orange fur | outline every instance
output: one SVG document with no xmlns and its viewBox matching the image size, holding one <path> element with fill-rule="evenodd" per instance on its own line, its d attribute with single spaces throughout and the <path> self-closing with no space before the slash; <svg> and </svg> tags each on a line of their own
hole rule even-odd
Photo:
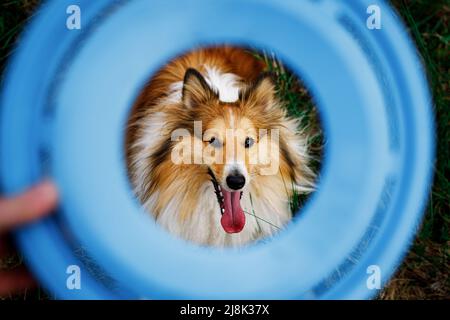
<svg viewBox="0 0 450 320">
<path fill-rule="evenodd" d="M 267 208 L 275 205 L 278 211 L 283 213 L 282 223 L 286 223 L 290 216 L 288 200 L 296 184 L 312 185 L 312 173 L 307 166 L 307 158 L 293 149 L 292 145 L 302 143 L 301 138 L 296 131 L 298 122 L 287 117 L 285 112 L 275 97 L 275 88 L 269 77 L 259 77 L 266 66 L 243 49 L 224 46 L 201 49 L 186 54 L 171 61 L 159 71 L 149 82 L 133 106 L 128 125 L 126 141 L 127 164 L 131 181 L 142 203 L 153 202 L 150 209 L 157 220 L 165 209 L 173 205 L 178 212 L 173 217 L 181 224 L 188 224 L 195 214 L 210 214 L 198 212 L 197 203 L 204 197 L 215 197 L 214 193 L 206 194 L 200 193 L 211 178 L 208 174 L 209 167 L 220 184 L 224 184 L 224 165 L 228 161 L 226 151 L 221 163 L 185 164 L 175 164 L 170 161 L 170 155 L 176 145 L 182 144 L 170 140 L 171 133 L 178 128 L 184 128 L 193 134 L 193 121 L 202 120 L 203 137 L 191 136 L 189 143 L 201 143 L 204 148 L 210 148 L 208 132 L 219 142 L 223 150 L 231 142 L 226 135 L 226 129 L 239 129 L 232 143 L 242 147 L 246 139 L 250 137 L 258 143 L 261 138 L 273 143 L 267 135 L 262 137 L 257 135 L 258 129 L 276 129 L 280 131 L 280 138 L 279 142 L 280 158 L 279 170 L 272 176 L 262 176 L 258 174 L 261 165 L 249 163 L 250 154 L 255 151 L 251 148 L 245 149 L 242 155 L 250 180 L 249 186 L 261 203 L 270 202 Z M 191 67 L 202 73 L 206 72 L 205 65 L 214 67 L 224 73 L 231 73 L 238 76 L 241 89 L 239 99 L 235 102 L 224 102 L 219 100 L 217 94 L 196 78 L 185 79 L 186 71 Z M 146 133 L 148 123 L 157 113 L 163 116 L 163 127 L 159 131 L 158 142 L 148 150 L 139 142 Z M 182 101 L 175 103 L 167 100 L 171 90 L 171 85 L 184 80 Z M 194 241 L 215 243 L 213 238 L 217 233 L 212 229 L 211 233 Z M 195 230 L 185 230 L 181 237 L 194 238 Z M 203 155 L 196 155 L 194 150 L 188 156 L 192 158 Z M 181 205 L 171 203 L 176 196 Z M 218 214 L 218 209 L 214 209 L 212 215 Z M 251 235 L 252 240 L 263 235 L 255 236 Z M 142 171 L 143 167 L 152 169 Z M 267 157 L 273 156 L 267 152 Z M 210 217 L 201 219 L 214 219 Z"/>
</svg>

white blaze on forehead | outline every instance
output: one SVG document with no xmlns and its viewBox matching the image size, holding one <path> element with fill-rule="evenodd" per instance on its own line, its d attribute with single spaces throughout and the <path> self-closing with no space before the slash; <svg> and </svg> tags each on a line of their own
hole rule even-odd
<svg viewBox="0 0 450 320">
<path fill-rule="evenodd" d="M 239 94 L 240 86 L 239 88 L 240 77 L 234 74 L 230 73 L 223 73 L 217 68 L 204 65 L 206 72 L 207 73 L 203 75 L 205 80 L 212 89 L 219 94 L 219 99 L 224 102 L 229 102 L 227 103 L 236 102 L 239 98 Z M 166 101 L 169 103 L 177 103 L 181 101 L 182 95 L 183 81 L 178 81 L 173 83 L 169 87 L 169 92 Z"/>
<path fill-rule="evenodd" d="M 228 109 L 229 113 L 229 117 L 230 121 L 229 122 L 230 128 L 234 129 L 235 127 L 234 120 L 235 122 L 234 117 L 234 116 L 233 112 L 231 108 Z"/>
<path fill-rule="evenodd" d="M 229 103 L 237 101 L 239 98 L 239 82 L 240 78 L 236 75 L 231 73 L 221 73 L 219 69 L 205 65 L 206 72 L 205 79 L 206 81 L 212 89 L 219 93 L 219 99 L 224 102 L 229 102 Z"/>
</svg>

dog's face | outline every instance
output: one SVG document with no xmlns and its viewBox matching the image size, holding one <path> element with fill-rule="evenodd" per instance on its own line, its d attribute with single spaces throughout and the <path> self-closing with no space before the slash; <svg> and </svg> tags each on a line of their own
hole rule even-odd
<svg viewBox="0 0 450 320">
<path fill-rule="evenodd" d="M 266 174 L 277 174 L 279 166 L 279 137 L 269 132 L 283 121 L 283 114 L 278 106 L 274 106 L 274 86 L 270 77 L 266 75 L 261 76 L 256 82 L 250 85 L 243 85 L 238 101 L 230 103 L 220 101 L 217 93 L 211 89 L 201 74 L 193 69 L 189 69 L 186 73 L 183 86 L 182 99 L 187 115 L 186 119 L 197 122 L 197 131 L 194 124 L 193 137 L 193 157 L 202 160 L 197 165 L 207 167 L 215 188 L 222 215 L 222 225 L 226 232 L 233 233 L 241 231 L 245 223 L 245 215 L 240 205 L 242 194 L 249 186 L 251 182 L 264 172 L 269 166 L 275 170 L 266 170 Z"/>
<path fill-rule="evenodd" d="M 237 106 L 224 105 L 222 115 L 209 123 L 203 133 L 203 142 L 205 151 L 204 156 L 205 161 L 223 189 L 232 192 L 241 191 L 249 184 L 251 177 L 255 170 L 254 166 L 250 164 L 249 158 L 254 155 L 257 149 L 258 138 L 256 129 L 251 120 L 241 115 Z"/>
</svg>

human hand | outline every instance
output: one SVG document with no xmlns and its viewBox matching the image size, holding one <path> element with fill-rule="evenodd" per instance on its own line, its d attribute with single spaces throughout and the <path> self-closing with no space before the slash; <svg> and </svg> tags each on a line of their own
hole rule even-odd
<svg viewBox="0 0 450 320">
<path fill-rule="evenodd" d="M 57 205 L 58 194 L 55 185 L 50 181 L 45 181 L 38 184 L 21 194 L 10 198 L 0 198 L 0 297 L 15 293 L 34 286 L 35 282 L 31 275 L 23 266 L 10 270 L 2 270 L 2 261 L 11 253 L 10 246 L 8 246 L 7 233 L 20 226 L 26 224 L 43 217 L 50 213 Z"/>
</svg>

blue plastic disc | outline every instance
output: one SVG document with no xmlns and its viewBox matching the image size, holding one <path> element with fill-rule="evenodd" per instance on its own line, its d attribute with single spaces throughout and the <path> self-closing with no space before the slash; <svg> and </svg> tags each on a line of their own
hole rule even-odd
<svg viewBox="0 0 450 320">
<path fill-rule="evenodd" d="M 61 195 L 60 207 L 56 215 L 17 231 L 17 239 L 30 267 L 42 283 L 58 298 L 216 298 L 329 299 L 370 298 L 379 292 L 367 283 L 373 266 L 379 270 L 382 284 L 388 280 L 406 252 L 420 222 L 431 179 L 434 152 L 432 111 L 428 85 L 414 47 L 398 17 L 383 1 L 365 1 L 229 0 L 183 2 L 172 0 L 136 1 L 75 1 L 82 11 L 81 30 L 68 30 L 66 9 L 74 1 L 48 1 L 28 29 L 8 70 L 1 105 L 0 164 L 3 192 L 10 195 L 19 192 L 45 176 L 51 176 L 57 182 Z M 302 215 L 284 231 L 269 241 L 238 249 L 219 249 L 199 247 L 174 237 L 163 230 L 142 210 L 133 196 L 127 177 L 123 150 L 125 125 L 130 108 L 148 77 L 169 59 L 196 46 L 218 43 L 253 46 L 272 49 L 307 83 L 319 108 L 327 141 L 318 190 L 303 210 Z M 81 289 L 67 287 L 67 267 L 74 264 L 81 268 Z M 366 24 L 369 5 L 378 5 L 381 15 L 381 29 L 369 29 Z"/>
</svg>

